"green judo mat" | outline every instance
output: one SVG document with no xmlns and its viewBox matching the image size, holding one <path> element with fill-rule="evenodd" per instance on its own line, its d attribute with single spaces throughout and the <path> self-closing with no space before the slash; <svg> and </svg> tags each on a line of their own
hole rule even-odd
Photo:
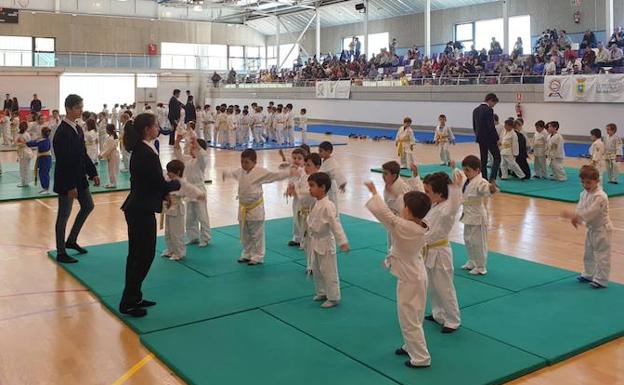
<svg viewBox="0 0 624 385">
<path fill-rule="evenodd" d="M 53 192 L 54 164 L 50 172 L 50 194 L 43 195 L 38 193 L 41 189 L 40 180 L 35 186 L 34 181 L 34 161 L 32 161 L 31 182 L 28 187 L 17 187 L 21 182 L 18 163 L 14 162 L 10 163 L 2 162 L 3 173 L 0 177 L 0 202 L 34 199 L 43 199 L 58 196 Z M 104 187 L 109 181 L 107 165 L 106 161 L 100 161 L 96 167 L 101 181 L 101 185 L 97 187 L 90 181 L 90 190 L 92 194 L 120 191 L 126 191 L 130 189 L 130 178 L 129 173 L 119 173 L 117 181 L 117 187 L 113 189 L 108 189 Z"/>
<path fill-rule="evenodd" d="M 578 174 L 579 172 L 577 168 L 566 167 L 567 180 L 562 182 L 546 179 L 540 179 L 522 180 L 511 178 L 504 180 L 498 179 L 497 184 L 501 192 L 512 194 L 573 203 L 578 202 L 582 188 Z M 603 183 L 603 188 L 610 198 L 624 195 L 624 176 L 620 174 L 618 184 Z M 423 177 L 428 174 L 442 171 L 451 174 L 451 167 L 435 164 L 418 165 L 419 176 Z M 411 171 L 407 169 L 402 169 L 400 175 L 406 177 L 412 177 Z M 371 171 L 377 173 L 383 173 L 382 168 L 372 168 Z"/>
<path fill-rule="evenodd" d="M 386 234 L 379 223 L 343 215 L 341 219 L 352 246 L 351 253 L 338 255 L 342 294 L 341 306 L 326 311 L 311 299 L 314 293 L 313 280 L 305 275 L 305 257 L 299 248 L 287 246 L 292 230 L 292 220 L 287 218 L 266 221 L 266 256 L 264 265 L 252 266 L 235 263 L 241 251 L 237 225 L 212 229 L 213 238 L 207 247 L 189 246 L 185 260 L 174 262 L 158 256 L 165 247 L 162 237 L 158 239 L 155 261 L 143 287 L 144 297 L 157 301 L 158 305 L 149 309 L 147 317 L 138 319 L 122 316 L 116 311 L 123 287 L 127 242 L 88 246 L 89 254 L 78 256 L 80 263 L 61 266 L 86 286 L 117 316 L 140 335 L 142 342 L 189 384 L 227 383 L 232 384 L 323 384 L 496 384 L 503 383 L 611 340 L 624 334 L 624 286 L 611 283 L 608 289 L 596 290 L 573 279 L 577 273 L 493 252 L 489 253 L 488 276 L 472 276 L 459 268 L 466 258 L 463 245 L 453 243 L 456 287 L 464 325 L 454 334 L 442 334 L 438 325 L 425 321 L 425 332 L 433 366 L 427 369 L 413 370 L 402 365 L 406 358 L 394 356 L 394 350 L 402 344 L 396 312 L 396 279 L 381 265 L 386 253 Z"/>
</svg>

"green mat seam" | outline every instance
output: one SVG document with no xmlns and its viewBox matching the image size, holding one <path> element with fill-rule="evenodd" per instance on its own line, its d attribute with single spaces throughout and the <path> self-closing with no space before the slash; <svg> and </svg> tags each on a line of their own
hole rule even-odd
<svg viewBox="0 0 624 385">
<path fill-rule="evenodd" d="M 262 308 L 259 308 L 259 310 L 271 317 L 284 324 L 290 327 L 311 338 L 335 351 L 352 360 L 369 369 L 394 382 L 398 384 L 403 385 L 403 383 L 395 379 L 375 368 L 371 366 L 344 352 L 338 348 L 309 333 L 284 320 L 277 316 L 269 312 Z"/>
<path fill-rule="evenodd" d="M 139 339 L 142 344 L 153 354 L 161 361 L 166 364 L 167 367 L 172 369 L 176 376 L 182 379 L 185 383 L 193 385 L 200 385 L 191 380 L 190 378 L 183 374 L 183 372 L 179 369 L 177 365 L 174 365 L 172 361 L 161 355 L 158 350 L 153 347 L 148 341 L 144 340 L 144 335 L 139 334 Z"/>
</svg>

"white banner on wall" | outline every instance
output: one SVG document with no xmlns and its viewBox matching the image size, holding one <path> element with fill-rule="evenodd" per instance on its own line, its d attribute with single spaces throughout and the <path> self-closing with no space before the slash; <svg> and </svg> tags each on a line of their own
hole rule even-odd
<svg viewBox="0 0 624 385">
<path fill-rule="evenodd" d="M 327 99 L 350 99 L 351 84 L 351 80 L 343 80 L 341 81 L 316 81 L 316 98 Z"/>
<path fill-rule="evenodd" d="M 601 103 L 624 103 L 624 74 L 602 74 L 600 75 L 574 75 L 552 76 L 546 76 L 544 83 L 544 102 L 578 102 Z"/>
</svg>

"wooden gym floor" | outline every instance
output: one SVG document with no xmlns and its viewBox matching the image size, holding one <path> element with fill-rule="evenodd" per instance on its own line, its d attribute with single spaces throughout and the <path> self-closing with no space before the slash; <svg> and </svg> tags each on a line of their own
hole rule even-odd
<svg viewBox="0 0 624 385">
<path fill-rule="evenodd" d="M 0 384 L 13 385 L 79 385 L 128 385 L 183 384 L 169 369 L 151 356 L 149 351 L 141 345 L 136 335 L 97 301 L 85 288 L 46 256 L 46 251 L 54 247 L 54 226 L 57 208 L 56 198 L 13 202 L 0 204 L 2 223 L 0 232 Z M 575 205 L 505 194 L 498 194 L 490 202 L 491 226 L 489 246 L 491 250 L 563 268 L 581 271 L 585 230 L 576 230 L 559 216 L 561 211 Z M 535 385 L 559 383 L 570 385 L 598 385 L 624 383 L 624 339 L 620 338 L 590 351 L 512 382 L 516 385 Z M 347 192 L 341 196 L 340 210 L 346 214 L 373 219 L 364 206 L 369 195 L 362 182 L 373 179 L 381 189 L 381 174 L 371 174 L 368 170 L 396 157 L 393 142 L 382 142 L 334 137 L 348 141 L 348 146 L 337 147 L 335 153 L 348 179 Z M 237 202 L 235 183 L 221 181 L 221 170 L 238 166 L 240 152 L 209 149 L 210 161 L 207 176 L 215 182 L 207 187 L 211 226 L 222 226 L 236 223 Z M 79 241 L 82 246 L 126 240 L 126 226 L 120 207 L 127 192 L 94 195 L 95 208 L 82 231 Z M 611 216 L 614 226 L 612 254 L 612 280 L 624 284 L 624 197 L 610 200 Z M 286 186 L 283 182 L 264 187 L 267 219 L 290 216 L 291 210 L 282 196 Z M 417 161 L 422 164 L 439 162 L 435 146 L 419 144 L 416 149 Z M 258 164 L 274 169 L 280 163 L 277 151 L 260 151 Z M 451 150 L 455 160 L 478 152 L 475 143 L 455 145 Z M 452 240 L 463 243 L 461 225 L 456 225 L 452 233 Z M 5 152 L 0 154 L 2 163 L 15 162 L 15 153 Z M 162 164 L 169 160 L 171 152 L 167 145 L 163 145 Z M 579 167 L 585 161 L 567 158 L 566 165 Z M 332 140 L 322 135 L 310 134 L 311 139 Z M 593 311 L 588 303 L 581 311 Z"/>
</svg>

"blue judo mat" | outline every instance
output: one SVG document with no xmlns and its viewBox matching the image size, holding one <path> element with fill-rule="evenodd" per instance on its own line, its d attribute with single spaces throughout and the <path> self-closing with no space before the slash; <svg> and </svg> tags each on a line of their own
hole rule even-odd
<svg viewBox="0 0 624 385">
<path fill-rule="evenodd" d="M 312 125 L 308 125 L 308 132 L 319 133 L 325 133 L 329 132 L 333 135 L 345 136 L 354 135 L 364 135 L 370 138 L 379 137 L 387 137 L 392 140 L 395 140 L 396 130 L 394 129 L 367 127 L 349 126 L 325 124 L 316 124 Z M 579 143 L 565 143 L 565 151 L 567 157 L 578 157 L 589 153 L 589 144 Z M 429 132 L 421 131 L 415 131 L 415 137 L 420 142 L 433 141 L 433 131 Z M 466 134 L 455 134 L 456 143 L 468 143 L 476 141 L 474 135 Z"/>
</svg>

